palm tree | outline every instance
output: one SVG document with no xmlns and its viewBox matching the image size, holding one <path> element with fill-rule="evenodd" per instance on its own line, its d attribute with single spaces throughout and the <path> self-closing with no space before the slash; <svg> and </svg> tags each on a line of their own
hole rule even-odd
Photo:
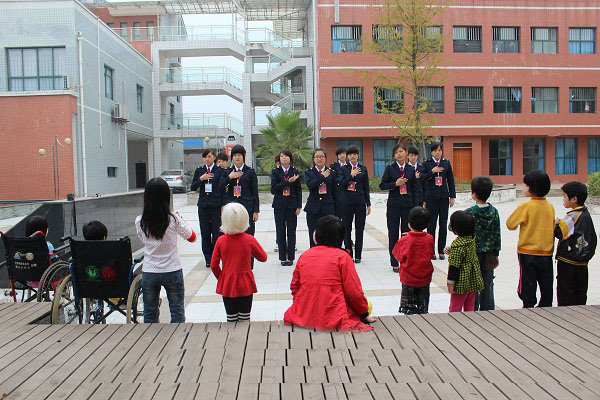
<svg viewBox="0 0 600 400">
<path fill-rule="evenodd" d="M 261 160 L 261 168 L 264 173 L 268 173 L 275 167 L 275 157 L 283 150 L 288 150 L 292 153 L 295 166 L 299 169 L 303 169 L 312 166 L 312 150 L 308 143 L 313 140 L 313 126 L 303 127 L 300 118 L 300 112 L 296 111 L 291 111 L 287 112 L 282 112 L 274 116 L 267 115 L 269 125 L 261 130 L 265 143 L 257 147 L 257 155 Z"/>
</svg>

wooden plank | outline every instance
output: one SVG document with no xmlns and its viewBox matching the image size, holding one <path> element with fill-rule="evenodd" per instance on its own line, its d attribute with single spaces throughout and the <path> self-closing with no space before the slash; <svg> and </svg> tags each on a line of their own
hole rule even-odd
<svg viewBox="0 0 600 400">
<path fill-rule="evenodd" d="M 239 387 L 239 383 L 238 380 L 232 381 L 234 380 L 228 380 L 224 381 L 220 381 L 216 397 L 216 399 L 223 400 L 234 400 L 236 399 Z M 226 371 L 222 370 L 222 375 Z"/>
<path fill-rule="evenodd" d="M 466 384 L 454 384 L 453 382 L 452 386 L 461 397 L 466 400 L 483 400 L 484 398 L 482 394 L 470 383 Z"/>
<path fill-rule="evenodd" d="M 279 348 L 272 349 L 268 347 L 265 351 L 265 355 L 264 366 L 282 366 L 286 365 L 286 350 Z"/>
<path fill-rule="evenodd" d="M 320 400 L 325 399 L 325 395 L 323 389 L 322 383 L 307 383 L 301 385 L 302 389 L 303 397 L 304 400 Z"/>
<path fill-rule="evenodd" d="M 110 400 L 113 396 L 121 384 L 119 383 L 104 383 L 88 398 L 91 400 Z"/>
<path fill-rule="evenodd" d="M 430 383 L 431 387 L 438 397 L 443 400 L 462 400 L 463 398 L 450 383 Z"/>
<path fill-rule="evenodd" d="M 261 382 L 262 372 L 262 367 L 258 366 L 243 366 L 241 373 L 240 383 L 247 384 L 257 384 Z"/>
<path fill-rule="evenodd" d="M 356 349 L 356 344 L 353 336 L 351 332 L 331 332 L 331 334 L 335 349 Z"/>
<path fill-rule="evenodd" d="M 261 383 L 259 386 L 259 393 L 258 400 L 280 400 L 280 391 L 279 384 L 271 383 Z"/>
<path fill-rule="evenodd" d="M 566 307 L 553 308 L 553 307 L 535 309 L 534 312 L 547 319 L 589 342 L 590 345 L 600 348 L 600 320 L 597 324 L 590 321 L 593 320 L 585 314 L 578 312 L 578 308 Z M 581 310 L 585 310 L 583 307 Z"/>
<path fill-rule="evenodd" d="M 432 387 L 426 383 L 408 383 L 409 387 L 411 388 L 415 395 L 417 399 L 422 400 L 439 400 L 439 399 Z"/>
<path fill-rule="evenodd" d="M 323 390 L 325 394 L 325 398 L 328 400 L 332 399 L 337 400 L 346 400 L 347 398 L 344 386 L 338 383 L 327 383 L 323 385 Z"/>
<path fill-rule="evenodd" d="M 290 349 L 286 351 L 286 366 L 305 366 L 309 365 L 308 362 L 308 355 L 307 353 L 308 349 Z M 291 332 L 294 333 L 296 332 Z"/>
<path fill-rule="evenodd" d="M 195 398 L 199 400 L 210 399 L 214 399 L 217 395 L 219 384 L 217 380 L 210 382 L 199 382 L 199 386 Z"/>
<path fill-rule="evenodd" d="M 2 336 L 2 341 L 0 344 L 0 359 L 8 354 L 11 355 L 15 350 L 15 349 L 24 344 L 29 342 L 35 338 L 45 336 L 42 332 L 49 328 L 52 325 L 45 324 L 35 325 L 31 327 L 19 327 L 7 334 Z"/>
<path fill-rule="evenodd" d="M 178 377 L 177 382 L 184 383 L 192 383 L 199 382 L 200 373 L 203 367 L 200 366 L 184 365 L 183 364 L 181 372 Z"/>
<path fill-rule="evenodd" d="M 257 400 L 259 391 L 259 383 L 240 383 L 237 396 L 237 400 Z"/>
<path fill-rule="evenodd" d="M 379 366 L 385 366 L 400 365 L 395 355 L 393 350 L 388 348 L 382 349 L 373 349 L 373 353 L 377 361 Z"/>
<path fill-rule="evenodd" d="M 182 371 L 182 366 L 163 366 L 159 374 L 156 379 L 156 382 L 167 384 L 165 383 L 177 383 L 179 376 Z"/>
<path fill-rule="evenodd" d="M 328 349 L 331 365 L 334 366 L 338 366 L 353 365 L 352 358 L 350 354 L 349 349 L 333 349 L 329 350 Z"/>
<path fill-rule="evenodd" d="M 344 383 L 344 387 L 348 400 L 360 400 L 373 399 L 367 385 L 363 383 Z"/>
<path fill-rule="evenodd" d="M 395 400 L 417 400 L 407 383 L 388 383 L 387 385 L 388 389 L 392 395 Z"/>
<path fill-rule="evenodd" d="M 311 349 L 311 339 L 309 331 L 304 331 L 295 331 L 289 333 L 290 345 L 290 349 Z"/>
<path fill-rule="evenodd" d="M 148 360 L 151 361 L 156 360 L 156 365 L 169 365 L 161 360 L 169 357 L 172 353 L 182 350 L 183 346 L 187 339 L 187 337 L 193 325 L 189 323 L 182 323 L 177 325 L 175 331 L 169 340 L 161 351 L 154 357 L 152 357 Z"/>
<path fill-rule="evenodd" d="M 418 355 L 415 349 L 401 349 L 392 349 L 393 354 L 400 365 L 405 366 L 422 366 L 423 364 L 422 360 Z"/>
<path fill-rule="evenodd" d="M 372 366 L 368 368 L 370 368 L 371 372 L 377 383 L 396 383 L 395 379 L 391 372 L 390 368 L 387 366 Z"/>
<path fill-rule="evenodd" d="M 378 324 L 375 330 L 373 331 L 383 349 L 388 349 L 399 348 L 400 344 L 391 334 L 383 324 Z"/>
<path fill-rule="evenodd" d="M 121 384 L 111 398 L 113 400 L 127 400 L 133 397 L 138 388 L 139 384 Z"/>
<path fill-rule="evenodd" d="M 587 388 L 581 384 L 572 382 L 567 382 L 565 383 L 561 383 L 561 385 L 578 398 L 582 400 L 598 400 L 598 395 Z"/>
<path fill-rule="evenodd" d="M 175 395 L 174 400 L 188 400 L 195 399 L 199 388 L 199 384 L 191 382 L 187 382 L 179 384 L 178 389 Z"/>
<path fill-rule="evenodd" d="M 140 385 L 139 383 L 138 388 L 131 399 L 134 400 L 144 400 L 153 399 L 154 395 L 158 389 L 159 385 L 158 383 L 145 383 Z"/>
<path fill-rule="evenodd" d="M 536 383 L 526 383 L 524 384 L 518 384 L 516 385 L 532 398 L 536 400 L 557 400 L 560 398 L 552 396 Z"/>
<path fill-rule="evenodd" d="M 305 371 L 306 381 L 308 383 L 313 383 L 318 384 L 327 382 L 327 374 L 324 366 L 308 366 L 304 367 Z"/>
<path fill-rule="evenodd" d="M 332 365 L 329 357 L 329 352 L 324 349 L 308 349 L 307 352 L 308 361 L 310 366 L 321 366 Z"/>
<path fill-rule="evenodd" d="M 419 379 L 412 368 L 408 366 L 389 366 L 390 370 L 396 382 L 404 384 L 409 383 L 418 383 Z"/>
<path fill-rule="evenodd" d="M 291 383 L 298 384 L 307 382 L 306 379 L 304 370 L 304 366 L 283 366 L 283 383 Z"/>
<path fill-rule="evenodd" d="M 219 364 L 215 365 L 211 365 L 203 366 L 199 376 L 198 381 L 201 385 L 204 384 L 209 384 L 214 383 L 218 385 L 214 388 L 215 394 L 218 389 L 222 368 Z"/>
<path fill-rule="evenodd" d="M 23 327 L 36 323 L 34 322 L 50 314 L 50 303 L 30 303 L 33 305 L 25 309 L 7 321 L 3 322 L 0 322 L 0 335 L 3 335 L 16 328 Z"/>
<path fill-rule="evenodd" d="M 350 383 L 350 379 L 347 371 L 345 367 L 330 366 L 326 366 L 325 368 L 327 375 L 327 383 Z"/>
<path fill-rule="evenodd" d="M 204 354 L 204 355 L 201 361 L 200 365 L 205 366 L 211 367 L 215 365 L 220 365 L 223 363 L 223 359 L 225 354 L 225 348 L 206 348 Z"/>
<path fill-rule="evenodd" d="M 314 349 L 333 349 L 334 345 L 332 337 L 331 332 L 325 331 L 310 332 L 312 347 Z"/>
<path fill-rule="evenodd" d="M 488 399 L 507 400 L 509 399 L 500 392 L 497 387 L 490 383 L 484 382 L 474 382 L 473 385 L 482 395 L 484 398 Z"/>
<path fill-rule="evenodd" d="M 76 388 L 76 390 L 68 397 L 69 399 L 84 400 L 88 400 L 94 393 L 98 389 L 101 384 L 98 382 L 94 383 L 87 383 L 83 384 Z"/>
<path fill-rule="evenodd" d="M 169 384 L 161 383 L 158 388 L 154 395 L 153 399 L 160 400 L 171 400 L 174 398 L 175 394 L 176 393 L 179 386 L 179 384 Z"/>
<path fill-rule="evenodd" d="M 269 333 L 267 332 L 256 332 L 251 329 L 248 335 L 248 341 L 247 339 L 246 349 L 259 349 L 263 350 L 267 348 L 268 341 L 268 337 Z"/>
<path fill-rule="evenodd" d="M 372 397 L 377 400 L 392 400 L 393 398 L 387 386 L 387 385 L 381 383 L 377 383 L 375 384 L 367 384 L 367 386 L 370 392 Z"/>
<path fill-rule="evenodd" d="M 353 332 L 352 334 L 355 342 L 358 349 L 381 349 L 382 347 L 377 337 L 373 331 L 367 331 L 365 332 Z"/>
<path fill-rule="evenodd" d="M 284 383 L 280 385 L 280 389 L 281 399 L 289 400 L 303 400 L 302 393 L 301 383 Z"/>
<path fill-rule="evenodd" d="M 349 352 L 352 359 L 352 365 L 358 366 L 362 366 L 379 365 L 379 363 L 373 352 L 371 348 L 362 348 L 360 349 L 350 349 Z"/>
<path fill-rule="evenodd" d="M 290 348 L 289 345 L 289 336 L 288 338 L 289 333 L 285 332 L 271 331 L 268 335 L 267 349 L 286 349 Z"/>
<path fill-rule="evenodd" d="M 283 383 L 283 366 L 263 366 L 262 370 L 261 383 Z"/>
<path fill-rule="evenodd" d="M 263 366 L 265 363 L 265 349 L 252 349 L 246 348 L 244 353 L 243 364 L 244 367 L 257 366 Z"/>
<path fill-rule="evenodd" d="M 370 383 L 377 383 L 373 375 L 371 370 L 366 366 L 347 366 L 346 369 L 350 378 L 350 382 L 355 383 L 363 384 Z"/>
<path fill-rule="evenodd" d="M 511 382 L 504 382 L 500 383 L 494 383 L 494 386 L 498 389 L 507 397 L 512 400 L 532 400 L 531 396 L 521 388 Z"/>
</svg>

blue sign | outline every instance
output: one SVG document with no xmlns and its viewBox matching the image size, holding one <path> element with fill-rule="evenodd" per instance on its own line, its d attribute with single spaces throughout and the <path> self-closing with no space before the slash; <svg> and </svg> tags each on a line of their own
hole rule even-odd
<svg viewBox="0 0 600 400">
<path fill-rule="evenodd" d="M 185 139 L 184 142 L 184 149 L 204 148 L 204 139 Z"/>
</svg>

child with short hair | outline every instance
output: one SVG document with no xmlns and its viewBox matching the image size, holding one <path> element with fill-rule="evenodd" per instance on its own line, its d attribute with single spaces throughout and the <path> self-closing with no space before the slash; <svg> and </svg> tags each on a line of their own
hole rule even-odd
<svg viewBox="0 0 600 400">
<path fill-rule="evenodd" d="M 475 219 L 472 214 L 462 210 L 452 213 L 450 220 L 450 230 L 458 236 L 445 251 L 449 255 L 448 260 L 449 264 L 447 278 L 447 285 L 449 293 L 451 294 L 449 312 L 474 311 L 476 295 L 484 286 L 476 250 L 477 248 L 475 238 Z"/>
<path fill-rule="evenodd" d="M 45 216 L 38 215 L 36 216 L 32 216 L 27 219 L 25 226 L 25 237 L 29 237 L 37 232 L 42 232 L 46 237 L 49 231 L 48 222 Z M 54 252 L 54 248 L 53 244 L 49 241 L 47 241 L 48 250 L 50 254 Z"/>
<path fill-rule="evenodd" d="M 555 209 L 545 198 L 551 187 L 550 178 L 544 171 L 536 170 L 526 174 L 523 181 L 525 185 L 524 195 L 532 199 L 518 206 L 506 221 L 506 225 L 509 230 L 520 228 L 517 252 L 520 268 L 520 279 L 517 291 L 524 308 L 534 307 L 537 302 L 536 292 L 539 284 L 540 294 L 539 307 L 551 307 L 553 302 L 553 282 L 554 278 L 552 258 L 554 246 Z"/>
<path fill-rule="evenodd" d="M 221 230 L 224 234 L 217 239 L 210 264 L 213 273 L 217 280 L 216 293 L 221 294 L 225 308 L 228 322 L 249 321 L 252 305 L 253 294 L 257 292 L 251 261 L 255 258 L 264 263 L 267 259 L 267 254 L 256 239 L 252 235 L 245 233 L 249 225 L 249 213 L 242 204 L 233 202 L 225 205 L 221 216 L 222 224 Z M 222 270 L 220 266 L 222 260 L 223 265 Z"/>
<path fill-rule="evenodd" d="M 171 316 L 171 323 L 185 323 L 185 307 L 184 303 L 185 295 L 183 271 L 177 248 L 177 235 L 192 243 L 196 241 L 196 234 L 182 218 L 178 213 L 172 213 L 170 209 L 171 192 L 167 183 L 161 178 L 153 178 L 145 185 L 143 214 L 135 219 L 135 224 L 138 235 L 144 245 L 144 262 L 142 268 L 142 288 L 144 308 L 144 323 L 158 323 L 158 311 L 161 287 L 165 288 L 167 295 Z"/>
<path fill-rule="evenodd" d="M 83 235 L 85 240 L 107 240 L 108 235 L 108 231 L 106 226 L 101 222 L 97 220 L 93 220 L 85 224 L 82 229 Z"/>
<path fill-rule="evenodd" d="M 484 287 L 482 291 L 477 294 L 475 304 L 475 311 L 495 310 L 495 306 L 493 286 L 494 270 L 499 264 L 498 258 L 501 247 L 501 242 L 500 221 L 497 209 L 487 201 L 492 193 L 493 183 L 489 177 L 484 177 L 480 176 L 473 179 L 471 185 L 472 199 L 475 201 L 476 205 L 466 210 L 474 216 L 475 220 L 475 236 L 477 247 L 477 255 L 484 283 Z"/>
<path fill-rule="evenodd" d="M 393 256 L 400 262 L 400 280 L 402 284 L 401 298 L 399 312 L 407 315 L 416 314 L 427 314 L 430 294 L 430 284 L 434 270 L 431 260 L 434 254 L 434 237 L 424 231 L 430 222 L 431 215 L 429 211 L 422 207 L 413 207 L 408 214 L 408 225 L 410 232 L 397 241 L 393 249 Z"/>
<path fill-rule="evenodd" d="M 558 306 L 585 305 L 587 301 L 588 275 L 588 263 L 594 255 L 597 243 L 595 228 L 590 214 L 585 204 L 588 195 L 586 185 L 580 182 L 571 181 L 562 186 L 564 207 L 571 209 L 562 220 L 557 218 L 554 234 L 559 240 L 556 253 L 557 269 L 557 296 Z"/>
<path fill-rule="evenodd" d="M 229 167 L 228 164 L 229 159 L 226 153 L 222 152 L 220 152 L 216 157 L 216 164 L 221 168 L 226 169 Z"/>
</svg>

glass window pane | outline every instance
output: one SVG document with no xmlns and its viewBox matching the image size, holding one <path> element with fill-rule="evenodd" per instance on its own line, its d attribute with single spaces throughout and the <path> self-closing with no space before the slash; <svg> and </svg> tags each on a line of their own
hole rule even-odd
<svg viewBox="0 0 600 400">
<path fill-rule="evenodd" d="M 23 77 L 23 68 L 22 49 L 8 49 L 8 57 L 9 77 Z"/>
<path fill-rule="evenodd" d="M 24 79 L 24 90 L 26 91 L 39 90 L 39 85 L 38 78 L 31 78 L 27 79 L 28 78 Z"/>
<path fill-rule="evenodd" d="M 38 76 L 37 49 L 23 49 L 23 62 L 24 76 L 32 77 L 33 76 Z"/>
<path fill-rule="evenodd" d="M 51 48 L 40 48 L 38 52 L 39 72 L 39 76 L 53 76 L 53 62 L 52 55 L 53 53 Z"/>
<path fill-rule="evenodd" d="M 66 48 L 54 48 L 53 51 L 54 73 L 52 74 L 55 76 L 66 76 Z"/>
</svg>

